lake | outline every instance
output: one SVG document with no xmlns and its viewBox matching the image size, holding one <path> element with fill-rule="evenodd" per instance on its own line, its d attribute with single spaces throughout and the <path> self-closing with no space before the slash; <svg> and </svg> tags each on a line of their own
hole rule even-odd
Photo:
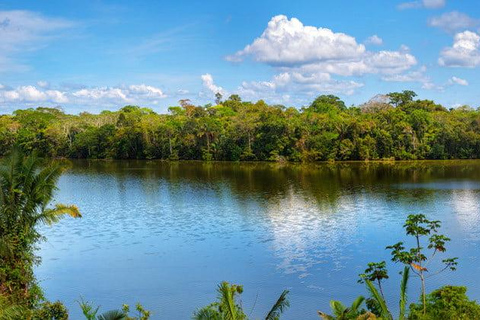
<svg viewBox="0 0 480 320">
<path fill-rule="evenodd" d="M 390 254 L 384 247 L 407 239 L 401 226 L 409 213 L 421 213 L 443 222 L 442 231 L 452 239 L 443 257 L 460 257 L 457 272 L 445 272 L 427 280 L 427 289 L 433 289 L 443 284 L 467 285 L 469 297 L 480 300 L 480 288 L 476 277 L 480 272 L 479 254 L 480 234 L 480 161 L 461 161 L 315 164 L 303 165 L 267 163 L 223 163 L 140 161 L 73 161 L 73 166 L 60 180 L 56 200 L 61 203 L 76 204 L 84 215 L 82 219 L 64 219 L 52 227 L 42 228 L 48 240 L 41 244 L 42 264 L 36 268 L 36 274 L 49 299 L 64 301 L 71 312 L 72 319 L 82 319 L 77 302 L 81 297 L 100 306 L 102 311 L 140 302 L 153 313 L 153 319 L 190 319 L 194 310 L 211 302 L 216 298 L 216 287 L 223 280 L 244 285 L 242 301 L 245 310 L 255 318 L 264 317 L 284 288 L 290 290 L 290 307 L 281 319 L 318 319 L 317 310 L 329 311 L 329 300 L 336 299 L 349 304 L 360 294 L 367 295 L 364 285 L 357 283 L 359 273 L 363 272 L 368 262 L 387 260 L 391 277 L 384 285 L 392 309 L 397 310 L 400 266 L 390 262 Z M 413 277 L 409 285 L 410 302 L 417 300 L 419 284 Z"/>
</svg>

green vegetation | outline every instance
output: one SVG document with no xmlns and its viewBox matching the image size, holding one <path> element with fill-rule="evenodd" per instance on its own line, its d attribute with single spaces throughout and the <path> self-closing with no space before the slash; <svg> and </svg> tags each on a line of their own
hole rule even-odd
<svg viewBox="0 0 480 320">
<path fill-rule="evenodd" d="M 423 214 L 409 215 L 404 226 L 407 235 L 415 237 L 415 246 L 407 251 L 402 241 L 386 248 L 392 250 L 392 261 L 402 263 L 410 267 L 413 273 L 417 275 L 421 282 L 421 293 L 425 314 L 426 308 L 426 290 L 425 283 L 427 278 L 435 275 L 447 269 L 456 270 L 457 258 L 448 258 L 442 260 L 443 268 L 435 272 L 430 272 L 427 277 L 425 273 L 429 271 L 427 268 L 439 252 L 440 254 L 446 251 L 445 243 L 451 240 L 443 235 L 437 233 L 441 225 L 440 221 L 435 221 L 429 220 Z M 421 244 L 422 237 L 429 236 L 427 248 L 432 251 L 428 258 L 425 252 L 425 247 Z"/>
<path fill-rule="evenodd" d="M 38 307 L 43 298 L 42 291 L 38 285 L 34 276 L 33 267 L 41 260 L 35 254 L 36 245 L 43 239 L 37 228 L 42 224 L 51 224 L 58 221 L 63 215 L 69 215 L 76 218 L 81 216 L 77 207 L 58 204 L 50 206 L 57 182 L 66 166 L 59 162 L 51 162 L 44 164 L 35 154 L 25 158 L 19 150 L 13 150 L 2 162 L 0 166 L 0 262 L 0 297 L 10 304 L 21 306 L 27 310 L 31 310 Z"/>
<path fill-rule="evenodd" d="M 434 291 L 427 295 L 425 283 L 427 278 L 449 269 L 453 271 L 456 270 L 457 258 L 448 258 L 441 261 L 442 267 L 426 276 L 427 268 L 438 254 L 446 251 L 445 245 L 450 239 L 438 233 L 441 225 L 440 221 L 428 220 L 424 214 L 408 215 L 404 227 L 406 234 L 413 237 L 415 246 L 410 249 L 406 250 L 402 241 L 386 248 L 392 250 L 392 261 L 405 264 L 400 285 L 399 312 L 398 320 L 409 319 L 427 320 L 440 319 L 477 319 L 480 306 L 474 301 L 469 301 L 466 295 L 466 288 L 449 286 Z M 364 273 L 360 274 L 360 283 L 365 283 L 370 296 L 367 300 L 362 295 L 356 299 L 350 308 L 345 307 L 341 302 L 332 300 L 330 304 L 334 316 L 319 311 L 319 316 L 326 320 L 339 319 L 376 319 L 393 320 L 394 318 L 389 308 L 382 289 L 382 282 L 389 278 L 385 260 L 378 263 L 369 263 Z M 420 304 L 411 304 L 408 317 L 406 307 L 408 302 L 407 295 L 408 284 L 411 272 L 421 280 L 421 291 Z M 427 248 L 421 241 L 427 236 Z M 366 309 L 360 309 L 365 301 Z M 427 256 L 426 249 L 431 251 Z"/>
<path fill-rule="evenodd" d="M 222 282 L 218 287 L 217 291 L 218 293 L 218 297 L 217 301 L 196 311 L 193 316 L 193 319 L 198 320 L 244 320 L 248 319 L 247 315 L 245 314 L 241 304 L 237 301 L 238 297 L 243 291 L 243 286 L 235 285 L 231 285 L 226 282 Z M 287 289 L 283 292 L 267 314 L 264 320 L 278 320 L 285 309 L 289 307 L 289 302 L 287 298 L 288 293 Z"/>
<path fill-rule="evenodd" d="M 334 95 L 319 96 L 308 106 L 299 109 L 277 105 L 268 105 L 261 100 L 255 103 L 243 102 L 238 95 L 233 95 L 223 102 L 220 95 L 216 101 L 217 105 L 195 106 L 188 100 L 180 100 L 180 106 L 169 107 L 169 114 L 158 114 L 147 108 L 127 106 L 115 112 L 104 111 L 96 115 L 85 112 L 78 115 L 67 115 L 59 109 L 45 108 L 18 110 L 11 115 L 0 116 L 0 155 L 5 154 L 11 146 L 18 144 L 27 152 L 35 151 L 42 155 L 52 157 L 84 158 L 199 160 L 231 160 L 304 161 L 399 159 L 457 159 L 480 158 L 480 111 L 465 106 L 450 110 L 429 100 L 415 100 L 416 95 L 412 90 L 387 94 L 360 106 L 346 107 L 344 102 Z"/>
<path fill-rule="evenodd" d="M 130 307 L 124 304 L 121 309 L 116 309 L 107 311 L 99 315 L 97 315 L 99 311 L 100 307 L 93 307 L 90 302 L 81 299 L 78 303 L 86 320 L 146 320 L 150 319 L 151 313 L 145 309 L 141 304 L 136 304 L 136 310 L 138 314 L 138 317 L 130 317 Z"/>
<path fill-rule="evenodd" d="M 461 320 L 474 319 L 480 319 L 480 305 L 474 301 L 470 301 L 466 295 L 466 287 L 445 286 L 432 292 L 427 295 L 426 304 L 426 312 L 424 312 L 423 302 L 416 304 L 412 304 L 410 307 L 410 319 L 415 320 L 455 319 Z"/>
</svg>

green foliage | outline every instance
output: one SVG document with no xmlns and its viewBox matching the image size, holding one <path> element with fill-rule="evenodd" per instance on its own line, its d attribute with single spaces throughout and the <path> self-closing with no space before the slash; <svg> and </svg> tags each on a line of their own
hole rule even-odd
<svg viewBox="0 0 480 320">
<path fill-rule="evenodd" d="M 386 263 L 387 262 L 384 261 L 377 263 L 372 262 L 367 264 L 367 268 L 364 272 L 364 273 L 359 275 L 360 279 L 359 278 L 358 282 L 363 284 L 364 280 L 368 280 L 372 282 L 376 282 L 380 283 L 382 280 L 387 279 L 389 278 L 387 269 L 386 268 Z"/>
<path fill-rule="evenodd" d="M 393 159 L 407 160 L 424 159 L 480 158 L 480 111 L 471 108 L 447 109 L 429 100 L 414 100 L 416 95 L 413 91 L 391 92 L 383 102 L 372 102 L 360 107 L 346 107 L 344 102 L 334 95 L 321 95 L 306 107 L 299 109 L 267 104 L 261 100 L 255 103 L 243 101 L 238 95 L 232 95 L 224 101 L 218 95 L 217 105 L 194 106 L 189 99 L 181 99 L 178 106 L 169 107 L 169 114 L 158 114 L 149 109 L 136 106 L 126 106 L 115 112 L 107 111 L 96 114 L 82 113 L 78 115 L 69 115 L 58 109 L 44 108 L 17 110 L 11 115 L 0 116 L 0 155 L 5 155 L 11 146 L 18 144 L 27 152 L 37 151 L 41 156 L 77 158 L 158 159 L 172 160 L 293 161 L 370 160 Z"/>
<path fill-rule="evenodd" d="M 453 271 L 456 270 L 457 258 L 448 258 L 442 260 L 443 267 L 435 272 L 430 271 L 426 268 L 431 263 L 438 253 L 442 253 L 446 251 L 445 243 L 451 240 L 445 236 L 437 233 L 441 225 L 440 221 L 432 220 L 428 220 L 424 214 L 417 214 L 415 215 L 409 215 L 404 226 L 407 235 L 414 237 L 415 242 L 415 246 L 409 249 L 405 248 L 404 243 L 400 242 L 388 247 L 391 251 L 392 261 L 402 263 L 409 267 L 413 273 L 417 275 L 421 282 L 422 296 L 425 313 L 426 303 L 426 296 L 425 283 L 427 278 L 449 269 Z M 427 248 L 423 247 L 422 240 L 427 237 Z M 426 249 L 432 251 L 427 257 Z M 429 272 L 427 277 L 426 272 Z"/>
<path fill-rule="evenodd" d="M 280 296 L 277 301 L 272 307 L 270 311 L 268 313 L 265 319 L 266 320 L 279 320 L 282 313 L 290 306 L 287 296 L 289 292 L 288 290 L 284 290 Z"/>
<path fill-rule="evenodd" d="M 469 300 L 466 295 L 467 287 L 445 286 L 428 294 L 426 298 L 426 313 L 423 312 L 423 302 L 416 304 L 410 304 L 410 310 L 409 319 L 416 320 L 434 320 L 438 319 L 447 320 L 461 320 L 480 319 L 480 305 L 473 301 Z"/>
<path fill-rule="evenodd" d="M 390 104 L 391 102 L 394 106 L 399 107 L 406 105 L 408 103 L 412 102 L 414 97 L 418 96 L 415 92 L 409 90 L 405 90 L 401 92 L 393 92 L 386 95 L 390 98 Z"/>
<path fill-rule="evenodd" d="M 243 291 L 243 286 L 236 285 L 232 285 L 227 282 L 223 282 L 217 287 L 218 296 L 217 301 L 195 311 L 193 315 L 193 319 L 200 320 L 241 320 L 248 319 L 242 307 L 242 305 L 239 301 L 239 296 Z M 281 315 L 289 306 L 289 302 L 287 298 L 288 291 L 284 290 L 265 318 L 265 320 L 279 320 Z"/>
<path fill-rule="evenodd" d="M 121 309 L 116 309 L 107 311 L 101 314 L 97 315 L 99 311 L 100 306 L 95 307 L 89 302 L 82 298 L 78 303 L 86 320 L 146 320 L 150 319 L 151 312 L 147 310 L 140 304 L 136 305 L 137 316 L 130 316 L 130 308 L 128 305 L 124 304 Z"/>
<path fill-rule="evenodd" d="M 12 304 L 20 304 L 28 308 L 33 308 L 43 298 L 41 289 L 37 286 L 33 271 L 34 264 L 39 263 L 39 259 L 35 254 L 36 246 L 43 238 L 38 229 L 40 225 L 56 223 L 65 214 L 76 218 L 81 216 L 77 207 L 58 204 L 53 207 L 49 206 L 56 188 L 56 184 L 60 176 L 65 169 L 65 165 L 59 162 L 52 162 L 44 164 L 39 158 L 34 155 L 26 157 L 19 150 L 15 149 L 0 163 L 0 295 L 6 296 Z"/>
<path fill-rule="evenodd" d="M 69 317 L 67 308 L 59 301 L 53 303 L 47 302 L 42 303 L 38 309 L 34 311 L 33 315 L 32 320 L 68 320 Z"/>
<path fill-rule="evenodd" d="M 340 302 L 334 300 L 330 301 L 330 305 L 333 315 L 329 315 L 323 312 L 318 311 L 318 315 L 325 320 L 360 320 L 377 319 L 373 313 L 360 309 L 366 299 L 362 296 L 358 296 L 353 302 L 350 307 L 347 307 Z"/>
</svg>

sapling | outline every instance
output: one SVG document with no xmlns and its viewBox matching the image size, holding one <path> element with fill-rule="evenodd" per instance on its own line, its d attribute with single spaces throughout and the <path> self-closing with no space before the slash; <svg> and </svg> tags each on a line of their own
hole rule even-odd
<svg viewBox="0 0 480 320">
<path fill-rule="evenodd" d="M 446 250 L 445 243 L 451 240 L 444 235 L 437 233 L 441 226 L 440 221 L 428 220 L 424 214 L 416 214 L 414 215 L 409 215 L 404 226 L 407 235 L 414 237 L 415 241 L 414 247 L 407 249 L 402 241 L 386 248 L 391 250 L 392 257 L 392 261 L 402 263 L 408 266 L 415 275 L 418 276 L 421 282 L 421 295 L 424 315 L 426 311 L 426 279 L 437 274 L 449 269 L 453 271 L 456 270 L 457 262 L 457 258 L 448 258 L 442 260 L 443 267 L 431 273 L 428 268 L 430 264 L 434 259 L 438 253 L 444 253 Z M 426 238 L 427 248 L 424 247 L 425 237 Z"/>
</svg>

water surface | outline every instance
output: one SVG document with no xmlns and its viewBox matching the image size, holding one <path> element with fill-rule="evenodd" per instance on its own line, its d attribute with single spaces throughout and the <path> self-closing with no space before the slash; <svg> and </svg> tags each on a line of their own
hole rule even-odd
<svg viewBox="0 0 480 320">
<path fill-rule="evenodd" d="M 81 297 L 102 306 L 102 311 L 140 302 L 154 314 L 153 319 L 189 319 L 194 310 L 213 301 L 217 284 L 223 280 L 244 285 L 242 303 L 252 318 L 262 318 L 284 288 L 289 289 L 291 306 L 282 319 L 317 319 L 316 310 L 329 311 L 328 302 L 333 298 L 350 304 L 357 295 L 366 293 L 363 285 L 357 283 L 358 276 L 370 261 L 389 260 L 389 254 L 384 247 L 405 239 L 402 225 L 407 215 L 413 213 L 424 213 L 430 218 L 444 221 L 442 230 L 452 238 L 447 255 L 460 257 L 459 271 L 443 273 L 430 279 L 427 286 L 431 289 L 447 283 L 468 286 L 469 297 L 480 300 L 480 288 L 472 276 L 480 273 L 479 253 L 480 233 L 480 161 L 454 161 L 386 163 L 353 163 L 304 165 L 254 164 L 144 161 L 74 161 L 72 169 L 61 178 L 56 201 L 78 205 L 84 217 L 80 220 L 66 219 L 44 231 L 49 239 L 41 245 L 40 254 L 43 260 L 36 273 L 50 300 L 63 300 L 72 313 L 72 319 L 82 319 L 76 300 Z M 392 309 L 396 310 L 398 295 L 400 266 L 389 262 L 391 278 L 385 285 Z M 412 279 L 409 295 L 412 302 L 418 294 L 416 279 Z"/>
</svg>

